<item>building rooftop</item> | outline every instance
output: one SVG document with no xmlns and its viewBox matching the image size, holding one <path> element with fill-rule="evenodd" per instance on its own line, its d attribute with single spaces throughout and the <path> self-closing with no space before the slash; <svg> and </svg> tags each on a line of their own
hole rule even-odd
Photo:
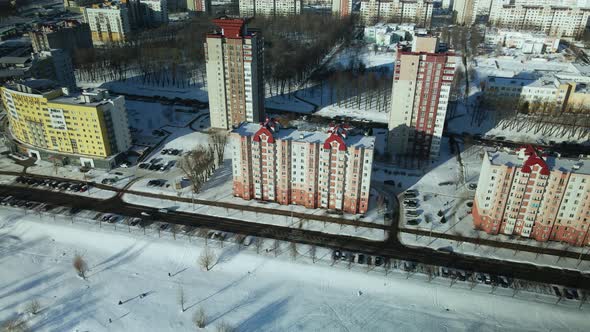
<svg viewBox="0 0 590 332">
<path fill-rule="evenodd" d="M 336 126 L 336 132 L 331 132 L 309 131 L 303 131 L 292 128 L 282 128 L 278 129 L 273 132 L 269 130 L 264 132 L 272 135 L 275 139 L 286 140 L 291 140 L 295 142 L 318 143 L 326 143 L 329 139 L 335 135 L 339 135 L 347 147 L 353 146 L 355 147 L 374 148 L 375 140 L 374 136 L 354 135 L 342 135 L 338 128 L 343 128 Z M 261 129 L 265 130 L 265 124 L 245 123 L 231 132 L 241 135 L 239 136 L 253 136 L 258 133 Z"/>
<path fill-rule="evenodd" d="M 486 151 L 490 162 L 494 165 L 504 165 L 512 167 L 522 167 L 533 162 L 539 162 L 531 159 L 536 159 L 534 155 L 531 156 L 531 152 L 536 152 L 538 157 L 544 162 L 551 171 L 556 170 L 563 172 L 567 172 L 590 175 L 590 159 L 585 158 L 583 159 L 561 158 L 561 157 L 543 155 L 543 152 L 529 145 L 516 151 L 508 152 L 500 150 L 496 150 L 490 149 Z"/>
</svg>

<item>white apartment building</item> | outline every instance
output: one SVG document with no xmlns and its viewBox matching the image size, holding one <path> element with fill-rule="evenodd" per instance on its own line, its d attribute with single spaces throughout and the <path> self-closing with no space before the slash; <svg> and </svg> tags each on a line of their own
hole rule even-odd
<svg viewBox="0 0 590 332">
<path fill-rule="evenodd" d="M 431 0 L 362 0 L 360 7 L 360 14 L 362 21 L 366 24 L 374 24 L 378 22 L 386 22 L 388 21 L 400 23 L 415 23 L 419 26 L 430 27 L 432 16 L 433 4 Z"/>
<path fill-rule="evenodd" d="M 232 157 L 233 195 L 248 200 L 253 199 L 277 202 L 284 205 L 295 204 L 314 209 L 319 208 L 340 210 L 350 213 L 365 213 L 368 209 L 375 138 L 363 135 L 350 135 L 346 126 L 331 126 L 327 133 L 303 131 L 280 127 L 277 121 L 267 118 L 265 122 L 260 124 L 245 123 L 231 132 L 230 139 Z"/>
<path fill-rule="evenodd" d="M 100 4 L 95 4 L 90 7 L 84 8 L 84 21 L 89 24 L 91 32 L 92 38 L 94 44 L 102 44 L 112 42 L 117 42 L 124 41 L 131 30 L 128 8 L 123 4 L 116 2 L 107 2 Z"/>
<path fill-rule="evenodd" d="M 493 47 L 497 45 L 501 45 L 504 47 L 522 50 L 523 53 L 528 54 L 533 54 L 554 53 L 558 51 L 560 43 L 560 37 L 549 36 L 541 32 L 527 32 L 510 29 L 504 29 L 490 28 L 486 30 L 485 39 L 485 44 L 489 47 Z"/>
<path fill-rule="evenodd" d="M 490 23 L 494 26 L 522 30 L 531 30 L 543 32 L 551 36 L 564 37 L 576 39 L 580 38 L 584 32 L 588 23 L 588 18 L 590 15 L 590 8 L 584 7 L 578 7 L 574 5 L 558 5 L 548 1 L 544 2 L 525 0 L 516 0 L 509 4 L 505 4 L 501 1 L 493 3 L 489 19 Z"/>
<path fill-rule="evenodd" d="M 260 33 L 248 31 L 243 19 L 220 18 L 212 21 L 219 27 L 220 31 L 208 34 L 206 40 L 205 53 L 211 127 L 223 129 L 229 129 L 244 122 L 260 122 L 264 117 L 264 88 L 263 65 L 263 41 Z"/>
<path fill-rule="evenodd" d="M 239 12 L 241 17 L 253 17 L 258 15 L 267 16 L 282 16 L 297 15 L 301 14 L 302 6 L 302 0 L 239 0 Z"/>
</svg>

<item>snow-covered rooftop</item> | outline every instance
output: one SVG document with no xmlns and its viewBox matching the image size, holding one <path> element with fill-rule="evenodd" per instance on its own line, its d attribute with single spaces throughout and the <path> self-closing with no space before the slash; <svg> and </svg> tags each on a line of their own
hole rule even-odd
<svg viewBox="0 0 590 332">
<path fill-rule="evenodd" d="M 552 156 L 543 156 L 543 159 L 547 165 L 551 170 L 558 170 L 564 172 L 590 175 L 590 159 L 579 159 L 563 158 Z M 514 167 L 521 167 L 525 165 L 527 159 L 526 155 L 523 159 L 516 151 L 510 152 L 499 150 L 488 149 L 486 152 L 488 158 L 493 165 L 508 165 Z"/>
<path fill-rule="evenodd" d="M 326 132 L 314 131 L 304 131 L 291 128 L 281 128 L 273 133 L 273 137 L 276 139 L 285 140 L 291 140 L 295 142 L 320 143 L 324 143 L 329 138 L 331 134 Z M 371 136 L 357 135 L 350 135 L 343 139 L 347 147 L 351 147 L 350 146 L 362 148 L 374 148 L 375 141 L 375 137 Z M 239 136 L 252 136 L 258 132 L 261 128 L 261 124 L 249 123 L 245 123 L 231 132 L 241 135 Z"/>
</svg>

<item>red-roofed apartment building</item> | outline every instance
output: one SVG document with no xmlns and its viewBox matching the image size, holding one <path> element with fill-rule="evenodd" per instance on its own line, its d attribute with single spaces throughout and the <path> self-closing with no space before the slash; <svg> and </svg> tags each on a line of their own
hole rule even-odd
<svg viewBox="0 0 590 332">
<path fill-rule="evenodd" d="M 491 234 L 503 234 L 534 238 L 539 241 L 555 240 L 577 245 L 590 245 L 589 229 L 590 221 L 590 160 L 561 158 L 549 156 L 529 145 L 519 149 L 514 153 L 494 151 L 487 151 L 484 158 L 473 207 L 474 226 Z"/>
<path fill-rule="evenodd" d="M 231 132 L 230 139 L 232 157 L 233 195 L 248 200 L 255 199 L 276 202 L 284 205 L 293 204 L 302 205 L 308 208 L 323 208 L 341 210 L 350 213 L 364 213 L 368 210 L 372 163 L 375 137 L 360 135 L 348 135 L 348 128 L 344 126 L 332 126 L 328 132 L 310 132 L 280 127 L 277 121 L 268 118 L 264 123 L 258 124 L 245 123 Z"/>
</svg>

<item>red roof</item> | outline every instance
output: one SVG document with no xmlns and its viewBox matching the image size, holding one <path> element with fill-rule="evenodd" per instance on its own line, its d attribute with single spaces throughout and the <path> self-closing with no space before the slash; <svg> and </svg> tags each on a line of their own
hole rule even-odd
<svg viewBox="0 0 590 332">
<path fill-rule="evenodd" d="M 222 29 L 222 35 L 227 38 L 243 38 L 243 28 L 245 24 L 245 19 L 235 19 L 221 18 L 219 19 L 213 19 L 213 23 Z"/>
<path fill-rule="evenodd" d="M 268 138 L 269 136 L 268 143 L 274 143 L 275 141 L 272 133 L 277 131 L 279 125 L 277 121 L 273 118 L 266 117 L 264 122 L 260 122 L 261 128 L 254 134 L 253 139 L 256 142 L 260 142 L 260 135 L 265 134 Z"/>
<path fill-rule="evenodd" d="M 328 132 L 332 134 L 328 137 L 324 143 L 324 149 L 331 149 L 331 143 L 335 141 L 339 142 L 339 150 L 343 152 L 346 148 L 346 145 L 344 141 L 348 134 L 347 130 L 348 130 L 349 126 L 344 124 L 338 125 L 331 124 Z"/>
<path fill-rule="evenodd" d="M 537 165 L 541 167 L 540 173 L 541 175 L 550 176 L 550 171 L 549 167 L 545 161 L 538 153 L 532 145 L 527 145 L 524 149 L 524 155 L 528 156 L 523 165 L 521 171 L 525 173 L 530 173 L 534 165 Z"/>
</svg>

